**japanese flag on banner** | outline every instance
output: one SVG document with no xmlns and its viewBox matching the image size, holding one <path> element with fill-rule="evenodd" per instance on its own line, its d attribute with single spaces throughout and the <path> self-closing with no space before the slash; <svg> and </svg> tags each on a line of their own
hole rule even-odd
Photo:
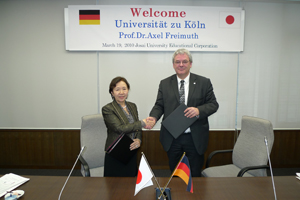
<svg viewBox="0 0 300 200">
<path fill-rule="evenodd" d="M 149 186 L 153 185 L 152 179 L 153 175 L 150 168 L 149 167 L 144 157 L 144 155 L 142 155 L 139 167 L 138 174 L 136 182 L 135 192 L 134 196 L 142 189 Z"/>
<path fill-rule="evenodd" d="M 240 28 L 241 26 L 241 13 L 239 12 L 220 12 L 219 19 L 220 28 Z"/>
</svg>

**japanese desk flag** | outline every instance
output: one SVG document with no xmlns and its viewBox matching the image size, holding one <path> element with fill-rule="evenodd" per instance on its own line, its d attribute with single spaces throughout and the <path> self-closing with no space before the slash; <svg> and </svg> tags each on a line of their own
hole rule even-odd
<svg viewBox="0 0 300 200">
<path fill-rule="evenodd" d="M 146 161 L 144 157 L 144 155 L 142 155 L 139 167 L 136 183 L 135 192 L 134 196 L 142 189 L 149 186 L 153 185 L 152 179 L 153 175 L 149 166 Z"/>
</svg>

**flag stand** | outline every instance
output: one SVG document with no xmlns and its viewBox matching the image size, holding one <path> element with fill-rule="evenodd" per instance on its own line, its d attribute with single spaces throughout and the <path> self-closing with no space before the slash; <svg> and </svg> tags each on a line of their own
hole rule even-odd
<svg viewBox="0 0 300 200">
<path fill-rule="evenodd" d="M 171 200 L 171 193 L 170 188 L 165 188 L 164 192 L 163 193 L 165 197 L 165 199 L 161 194 L 163 188 L 155 188 L 156 192 L 156 199 L 159 200 Z"/>
</svg>

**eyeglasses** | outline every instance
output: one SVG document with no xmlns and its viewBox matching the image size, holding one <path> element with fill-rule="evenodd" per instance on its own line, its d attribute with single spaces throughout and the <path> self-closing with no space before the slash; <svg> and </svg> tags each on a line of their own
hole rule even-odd
<svg viewBox="0 0 300 200">
<path fill-rule="evenodd" d="M 188 64 L 190 62 L 188 60 L 184 60 L 182 61 L 176 60 L 175 63 L 177 65 L 182 64 L 180 63 L 184 64 Z"/>
</svg>

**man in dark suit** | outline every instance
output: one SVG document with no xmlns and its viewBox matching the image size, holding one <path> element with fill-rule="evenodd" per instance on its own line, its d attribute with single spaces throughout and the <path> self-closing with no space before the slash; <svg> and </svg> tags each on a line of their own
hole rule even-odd
<svg viewBox="0 0 300 200">
<path fill-rule="evenodd" d="M 201 176 L 201 172 L 204 162 L 204 154 L 207 148 L 209 135 L 209 129 L 208 116 L 209 116 L 216 112 L 219 106 L 213 91 L 212 85 L 209 79 L 202 76 L 197 75 L 189 72 L 192 66 L 192 57 L 189 51 L 185 49 L 178 49 L 173 55 L 173 67 L 176 73 L 160 82 L 157 98 L 154 107 L 153 107 L 147 120 L 153 120 L 157 122 L 163 114 L 164 115 L 163 120 L 171 114 L 181 103 L 185 103 L 188 108 L 184 111 L 186 117 L 190 118 L 197 117 L 197 120 L 182 133 L 176 140 L 164 126 L 161 127 L 160 134 L 160 141 L 164 149 L 168 154 L 170 170 L 173 171 L 185 151 L 187 157 L 188 157 L 193 177 Z M 177 121 L 173 123 L 181 123 Z"/>
</svg>

